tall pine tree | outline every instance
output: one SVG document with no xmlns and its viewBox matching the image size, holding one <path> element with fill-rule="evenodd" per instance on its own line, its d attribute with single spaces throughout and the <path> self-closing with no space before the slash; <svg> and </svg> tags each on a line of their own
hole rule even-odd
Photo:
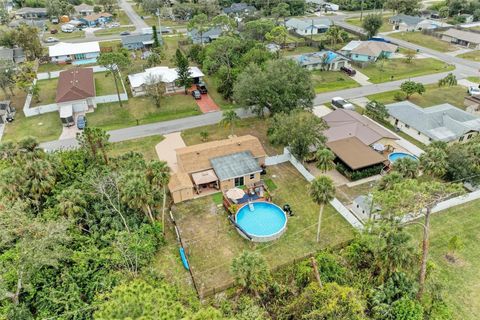
<svg viewBox="0 0 480 320">
<path fill-rule="evenodd" d="M 184 86 L 185 90 L 185 94 L 188 94 L 188 88 L 190 88 L 193 83 L 193 79 L 191 77 L 191 73 L 189 69 L 189 62 L 186 56 L 182 53 L 180 49 L 177 49 L 176 52 L 175 58 L 175 62 L 177 69 L 178 77 L 176 81 L 177 86 Z"/>
</svg>

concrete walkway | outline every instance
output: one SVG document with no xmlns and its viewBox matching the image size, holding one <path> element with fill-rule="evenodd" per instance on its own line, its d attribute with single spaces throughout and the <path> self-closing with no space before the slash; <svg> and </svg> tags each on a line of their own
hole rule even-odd
<svg viewBox="0 0 480 320">
<path fill-rule="evenodd" d="M 186 146 L 184 141 L 181 135 L 181 132 L 176 132 L 174 133 L 164 135 L 165 139 L 163 140 L 155 146 L 156 152 L 159 158 L 159 160 L 167 162 L 169 167 L 173 173 L 177 173 L 178 167 L 175 149 L 181 148 Z"/>
<path fill-rule="evenodd" d="M 373 84 L 369 81 L 369 77 L 362 73 L 357 69 L 354 70 L 356 70 L 356 74 L 352 77 L 350 78 L 354 80 L 362 86 L 370 85 Z"/>
<path fill-rule="evenodd" d="M 316 116 L 320 118 L 328 114 L 333 111 L 333 110 L 329 108 L 324 105 L 320 105 L 318 106 L 314 106 L 312 110 L 313 114 Z"/>
<path fill-rule="evenodd" d="M 456 56 L 461 54 L 468 53 L 474 51 L 474 49 L 464 48 L 454 51 L 445 53 L 452 56 Z"/>
</svg>

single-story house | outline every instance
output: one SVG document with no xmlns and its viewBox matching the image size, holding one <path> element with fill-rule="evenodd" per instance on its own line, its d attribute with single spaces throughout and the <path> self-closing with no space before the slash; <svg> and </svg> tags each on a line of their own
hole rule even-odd
<svg viewBox="0 0 480 320">
<path fill-rule="evenodd" d="M 135 50 L 142 49 L 150 47 L 153 43 L 154 42 L 153 38 L 153 34 L 134 34 L 136 35 L 131 35 L 121 36 L 122 47 L 131 50 Z M 157 33 L 159 42 L 162 43 L 162 39 L 161 35 L 158 31 Z"/>
<path fill-rule="evenodd" d="M 89 5 L 84 3 L 81 4 L 74 7 L 76 14 L 81 16 L 85 16 L 90 15 L 94 13 L 94 6 Z"/>
<path fill-rule="evenodd" d="M 393 25 L 393 30 L 408 31 L 414 31 L 419 30 L 418 28 L 418 24 L 425 19 L 419 16 L 412 16 L 404 14 L 399 14 L 389 18 L 389 23 Z"/>
<path fill-rule="evenodd" d="M 326 32 L 332 24 L 331 20 L 327 18 L 310 18 L 312 19 L 306 18 L 302 19 L 294 18 L 290 18 L 286 23 L 286 27 L 288 30 L 292 30 L 296 32 L 296 33 L 300 35 L 305 36 L 322 33 Z"/>
<path fill-rule="evenodd" d="M 60 42 L 52 46 L 48 47 L 49 52 L 49 56 L 52 62 L 57 63 L 66 63 L 79 64 L 92 61 L 90 62 L 94 63 L 100 54 L 100 47 L 98 42 L 69 43 Z"/>
<path fill-rule="evenodd" d="M 20 9 L 18 9 L 15 13 L 15 17 L 18 19 L 44 19 L 48 18 L 47 9 L 45 8 L 40 8 L 24 7 Z"/>
<path fill-rule="evenodd" d="M 187 34 L 190 39 L 191 39 L 193 44 L 202 44 L 209 43 L 217 39 L 222 35 L 223 31 L 221 28 L 217 27 L 213 27 L 206 31 L 201 34 L 195 29 L 190 30 Z"/>
<path fill-rule="evenodd" d="M 338 53 L 324 50 L 317 52 L 291 56 L 290 58 L 294 60 L 301 66 L 309 70 L 320 70 L 339 71 L 341 67 L 350 67 L 350 59 Z"/>
<path fill-rule="evenodd" d="M 479 33 L 451 28 L 446 31 L 442 33 L 441 39 L 448 42 L 458 45 L 473 49 L 480 49 L 480 33 Z"/>
<path fill-rule="evenodd" d="M 397 50 L 399 47 L 393 44 L 380 41 L 363 41 L 355 40 L 350 42 L 339 51 L 342 54 L 347 57 L 356 62 L 364 63 L 368 63 L 375 62 L 381 56 L 386 58 L 390 58 Z"/>
<path fill-rule="evenodd" d="M 456 142 L 462 142 L 467 141 L 479 134 L 480 128 L 480 118 L 474 115 L 449 104 L 443 104 L 426 108 L 422 108 L 408 101 L 400 102 L 386 105 L 389 115 L 388 121 L 398 129 L 423 143 L 428 145 L 433 141 Z"/>
<path fill-rule="evenodd" d="M 44 30 L 46 25 L 45 20 L 22 19 L 16 19 L 14 20 L 13 20 L 7 25 L 11 28 L 16 28 L 23 24 L 30 26 L 35 27 L 41 30 Z"/>
<path fill-rule="evenodd" d="M 176 149 L 176 155 L 178 167 L 177 173 L 173 174 L 168 185 L 171 194 L 174 202 L 177 203 L 192 199 L 198 194 L 214 190 L 220 190 L 225 191 L 235 187 L 244 186 L 252 186 L 256 183 L 260 182 L 260 175 L 265 161 L 266 153 L 259 139 L 250 135 L 235 137 L 223 140 L 214 141 Z"/>
<path fill-rule="evenodd" d="M 149 68 L 144 71 L 145 72 L 129 75 L 128 74 L 128 78 L 133 96 L 140 96 L 146 94 L 145 87 L 148 83 L 157 83 L 160 81 L 165 83 L 165 88 L 167 93 L 173 93 L 178 91 L 183 90 L 183 87 L 178 87 L 175 82 L 178 78 L 178 74 L 176 69 L 163 66 Z M 193 79 L 194 83 L 198 83 L 204 75 L 201 70 L 197 67 L 189 67 L 191 78 Z"/>
<path fill-rule="evenodd" d="M 341 7 L 337 4 L 327 2 L 324 0 L 306 0 L 306 4 L 310 7 L 314 8 L 315 11 L 325 10 L 326 12 L 329 11 L 338 11 L 340 8 Z"/>
<path fill-rule="evenodd" d="M 81 21 L 87 26 L 92 27 L 99 25 L 105 24 L 111 21 L 113 17 L 112 14 L 105 12 L 101 12 L 103 13 L 96 13 L 81 17 L 77 19 Z"/>
<path fill-rule="evenodd" d="M 25 61 L 25 56 L 24 52 L 22 48 L 12 48 L 0 47 L 0 60 L 5 60 L 10 61 L 16 63 L 21 63 Z"/>
<path fill-rule="evenodd" d="M 340 161 L 352 170 L 358 170 L 384 163 L 388 160 L 382 153 L 375 151 L 374 146 L 382 145 L 386 149 L 390 146 L 394 145 L 398 137 L 389 131 L 380 126 L 368 118 L 363 116 L 352 110 L 338 109 L 322 117 L 327 124 L 329 128 L 323 132 L 327 140 L 327 146 L 337 157 Z"/>
<path fill-rule="evenodd" d="M 96 107 L 94 99 L 95 95 L 95 85 L 93 69 L 91 68 L 73 68 L 68 70 L 62 71 L 59 75 L 55 101 L 57 103 L 60 116 L 63 125 L 67 126 L 74 124 L 73 113 L 76 112 L 83 112 Z"/>
<path fill-rule="evenodd" d="M 240 2 L 242 3 L 234 3 L 229 7 L 227 7 L 223 9 L 223 13 L 227 14 L 228 15 L 234 15 L 238 17 L 238 16 L 249 15 L 254 13 L 257 11 L 255 7 L 246 3 Z"/>
</svg>

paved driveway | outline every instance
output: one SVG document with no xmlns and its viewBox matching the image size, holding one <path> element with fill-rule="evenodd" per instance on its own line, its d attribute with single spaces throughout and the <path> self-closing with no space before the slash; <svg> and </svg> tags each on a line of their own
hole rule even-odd
<svg viewBox="0 0 480 320">
<path fill-rule="evenodd" d="M 220 111 L 220 109 L 218 105 L 211 98 L 209 94 L 201 94 L 201 99 L 197 100 L 195 98 L 195 101 L 199 107 L 202 113 L 206 113 Z"/>
<path fill-rule="evenodd" d="M 168 165 L 173 173 L 177 173 L 178 167 L 175 149 L 185 147 L 185 144 L 181 136 L 181 132 L 177 132 L 173 133 L 164 135 L 165 139 L 156 145 L 155 149 L 158 156 L 161 161 L 165 161 Z"/>
</svg>

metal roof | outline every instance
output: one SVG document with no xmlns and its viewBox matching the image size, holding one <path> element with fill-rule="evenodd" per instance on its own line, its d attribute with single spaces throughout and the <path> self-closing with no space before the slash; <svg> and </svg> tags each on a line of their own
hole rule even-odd
<svg viewBox="0 0 480 320">
<path fill-rule="evenodd" d="M 262 170 L 258 162 L 250 151 L 246 151 L 210 159 L 211 164 L 218 178 L 222 181 L 238 177 L 242 177 L 249 174 L 261 172 Z"/>
</svg>

